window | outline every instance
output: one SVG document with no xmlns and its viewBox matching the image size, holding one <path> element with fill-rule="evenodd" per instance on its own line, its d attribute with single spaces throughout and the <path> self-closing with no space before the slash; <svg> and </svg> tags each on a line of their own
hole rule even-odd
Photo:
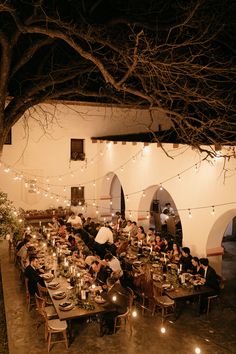
<svg viewBox="0 0 236 354">
<path fill-rule="evenodd" d="M 76 161 L 81 160 L 79 161 L 83 161 L 85 160 L 84 145 L 84 139 L 71 139 L 71 160 Z"/>
<path fill-rule="evenodd" d="M 84 194 L 84 187 L 82 186 L 78 186 L 80 187 L 71 187 L 71 204 L 75 206 L 78 205 L 84 205 L 85 201 Z"/>
</svg>

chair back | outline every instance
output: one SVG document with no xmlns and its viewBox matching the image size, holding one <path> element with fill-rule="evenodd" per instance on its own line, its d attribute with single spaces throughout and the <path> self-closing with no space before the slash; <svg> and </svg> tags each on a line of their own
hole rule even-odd
<svg viewBox="0 0 236 354">
<path fill-rule="evenodd" d="M 26 296 L 29 297 L 30 297 L 29 287 L 28 286 L 29 280 L 26 276 L 25 279 L 25 286 Z"/>
<path fill-rule="evenodd" d="M 37 284 L 38 292 L 40 297 L 43 298 L 44 298 L 48 295 L 48 291 L 47 288 L 46 288 L 42 286 L 38 283 Z"/>
<path fill-rule="evenodd" d="M 153 294 L 154 298 L 155 298 L 159 297 L 163 295 L 163 288 L 161 283 L 157 283 L 153 282 Z"/>
<path fill-rule="evenodd" d="M 133 305 L 134 295 L 134 293 L 132 289 L 128 287 L 127 288 L 127 289 L 129 293 L 129 309 L 131 310 Z"/>
<path fill-rule="evenodd" d="M 35 292 L 35 297 L 36 307 L 40 315 L 43 315 L 41 316 L 45 317 L 44 314 L 45 301 L 42 297 L 38 296 Z"/>
</svg>

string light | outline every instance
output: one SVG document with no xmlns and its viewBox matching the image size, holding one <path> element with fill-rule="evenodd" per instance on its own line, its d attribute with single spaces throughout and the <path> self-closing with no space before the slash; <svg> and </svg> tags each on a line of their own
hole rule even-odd
<svg viewBox="0 0 236 354">
<path fill-rule="evenodd" d="M 128 195 L 126 195 L 126 196 L 126 200 L 128 203 L 129 199 Z"/>
<path fill-rule="evenodd" d="M 190 209 L 188 209 L 188 214 L 189 218 L 192 218 L 192 214 Z"/>
<path fill-rule="evenodd" d="M 136 310 L 133 310 L 132 313 L 132 317 L 136 318 L 137 316 L 138 315 Z"/>
<path fill-rule="evenodd" d="M 201 349 L 198 347 L 195 348 L 195 353 L 198 354 L 202 353 L 201 352 Z"/>
<path fill-rule="evenodd" d="M 166 328 L 162 326 L 160 329 L 161 333 L 164 334 L 166 333 Z"/>
<path fill-rule="evenodd" d="M 115 295 L 112 296 L 112 301 L 116 302 L 117 298 L 117 296 Z"/>
<path fill-rule="evenodd" d="M 120 171 L 123 172 L 124 171 L 124 167 L 122 166 L 121 165 Z"/>
<path fill-rule="evenodd" d="M 182 175 L 178 174 L 178 179 L 181 183 L 181 176 Z"/>
<path fill-rule="evenodd" d="M 147 213 L 146 218 L 149 219 L 150 215 L 149 217 L 149 213 Z"/>
<path fill-rule="evenodd" d="M 213 205 L 212 208 L 211 214 L 214 215 L 215 215 L 215 207 Z"/>
<path fill-rule="evenodd" d="M 199 169 L 197 163 L 195 166 L 195 172 L 198 172 Z"/>
<path fill-rule="evenodd" d="M 143 191 L 142 196 L 142 197 L 146 197 L 145 191 Z"/>
</svg>

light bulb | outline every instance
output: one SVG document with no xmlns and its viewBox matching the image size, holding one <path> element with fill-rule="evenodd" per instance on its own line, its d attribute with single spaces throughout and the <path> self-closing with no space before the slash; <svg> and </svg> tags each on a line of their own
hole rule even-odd
<svg viewBox="0 0 236 354">
<path fill-rule="evenodd" d="M 132 317 L 135 317 L 133 318 L 137 317 L 137 312 L 138 311 L 134 310 L 132 312 Z"/>
<path fill-rule="evenodd" d="M 198 354 L 202 353 L 201 352 L 201 349 L 198 347 L 195 348 L 195 353 Z"/>
<path fill-rule="evenodd" d="M 116 295 L 113 295 L 112 300 L 113 301 L 115 302 L 117 299 Z"/>
<path fill-rule="evenodd" d="M 166 328 L 165 327 L 161 327 L 160 331 L 162 332 L 160 333 L 164 333 L 162 334 L 166 333 Z"/>
</svg>

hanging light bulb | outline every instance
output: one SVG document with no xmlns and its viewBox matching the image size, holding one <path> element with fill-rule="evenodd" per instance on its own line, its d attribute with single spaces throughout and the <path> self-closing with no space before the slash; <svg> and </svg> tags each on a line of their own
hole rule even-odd
<svg viewBox="0 0 236 354">
<path fill-rule="evenodd" d="M 66 186 L 64 186 L 63 191 L 66 192 Z"/>
<path fill-rule="evenodd" d="M 110 179 L 110 177 L 108 176 L 106 178 L 108 182 Z"/>
<path fill-rule="evenodd" d="M 198 172 L 199 168 L 198 170 L 198 166 L 199 165 L 195 164 L 195 172 Z"/>
<path fill-rule="evenodd" d="M 94 206 L 96 206 L 95 199 L 92 204 Z"/>
<path fill-rule="evenodd" d="M 178 175 L 178 179 L 181 183 L 181 177 L 179 173 Z"/>
<path fill-rule="evenodd" d="M 201 352 L 201 349 L 198 347 L 195 348 L 195 353 L 198 354 L 202 353 Z"/>
<path fill-rule="evenodd" d="M 100 154 L 102 157 L 103 155 L 103 151 L 101 149 Z"/>
<path fill-rule="evenodd" d="M 215 208 L 216 207 L 212 206 L 211 214 L 214 215 L 215 215 Z"/>
<path fill-rule="evenodd" d="M 81 185 L 79 185 L 78 189 L 81 190 Z"/>
<path fill-rule="evenodd" d="M 166 329 L 163 325 L 160 330 L 162 334 L 165 334 L 166 333 Z"/>
<path fill-rule="evenodd" d="M 132 218 L 132 214 L 130 210 L 129 215 L 129 217 Z"/>
<path fill-rule="evenodd" d="M 45 192 L 44 197 L 48 197 L 48 193 L 46 193 Z"/>
<path fill-rule="evenodd" d="M 133 156 L 132 158 L 132 162 L 136 162 L 136 156 Z"/>
<path fill-rule="evenodd" d="M 100 213 L 99 212 L 98 207 L 96 210 L 96 214 Z"/>
<path fill-rule="evenodd" d="M 95 180 L 93 183 L 93 187 L 97 186 L 96 185 Z"/>
<path fill-rule="evenodd" d="M 150 215 L 149 216 L 149 211 L 148 213 L 147 211 L 146 218 L 149 219 Z"/>
<path fill-rule="evenodd" d="M 121 171 L 122 173 L 124 171 L 124 167 L 122 165 L 120 169 Z"/>
<path fill-rule="evenodd" d="M 161 183 L 159 189 L 161 192 L 163 189 L 163 187 Z"/>
<path fill-rule="evenodd" d="M 128 195 L 126 195 L 126 196 L 126 200 L 128 203 L 129 199 Z"/>
<path fill-rule="evenodd" d="M 143 191 L 142 196 L 142 197 L 146 197 L 145 191 Z"/>
<path fill-rule="evenodd" d="M 57 202 L 59 202 L 59 198 L 57 196 L 56 201 Z"/>
<path fill-rule="evenodd" d="M 49 182 L 49 178 L 47 176 L 46 181 L 48 184 Z"/>
<path fill-rule="evenodd" d="M 116 302 L 117 298 L 117 296 L 115 295 L 112 296 L 112 301 Z"/>
<path fill-rule="evenodd" d="M 58 179 L 60 182 L 62 179 L 62 177 L 60 175 Z"/>
<path fill-rule="evenodd" d="M 132 317 L 136 318 L 137 316 L 137 311 L 134 309 L 132 312 Z"/>
<path fill-rule="evenodd" d="M 48 192 L 50 190 L 50 186 L 48 184 L 47 188 Z"/>
<path fill-rule="evenodd" d="M 188 214 L 189 218 L 192 218 L 192 214 L 190 209 L 188 209 Z"/>
<path fill-rule="evenodd" d="M 25 182 L 25 188 L 28 188 L 28 182 Z"/>
<path fill-rule="evenodd" d="M 113 203 L 111 199 L 110 204 L 111 206 Z"/>
<path fill-rule="evenodd" d="M 10 168 L 8 167 L 7 166 L 4 170 L 5 173 L 9 173 L 10 172 Z"/>
</svg>

